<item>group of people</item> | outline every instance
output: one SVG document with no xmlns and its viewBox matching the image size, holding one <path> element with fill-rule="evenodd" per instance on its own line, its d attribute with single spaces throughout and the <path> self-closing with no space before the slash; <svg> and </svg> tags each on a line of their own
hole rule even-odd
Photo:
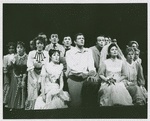
<svg viewBox="0 0 150 121">
<path fill-rule="evenodd" d="M 8 54 L 4 56 L 3 60 L 3 102 L 4 106 L 10 108 L 31 110 L 44 109 L 52 109 L 76 107 L 86 107 L 90 106 L 94 107 L 103 106 L 128 105 L 145 105 L 147 102 L 147 92 L 145 88 L 145 82 L 143 74 L 142 61 L 139 57 L 140 51 L 138 48 L 139 44 L 135 41 L 130 41 L 128 46 L 126 48 L 126 53 L 124 54 L 117 44 L 117 40 L 101 35 L 97 37 L 96 45 L 89 48 L 84 47 L 85 43 L 85 39 L 83 33 L 79 33 L 75 35 L 74 40 L 75 46 L 72 46 L 72 40 L 70 36 L 65 36 L 62 41 L 63 45 L 59 44 L 58 34 L 52 34 L 49 39 L 49 43 L 45 33 L 40 33 L 37 37 L 30 41 L 30 47 L 31 51 L 27 55 L 26 51 L 26 47 L 24 43 L 19 40 L 16 45 L 12 42 L 7 45 L 8 49 Z"/>
</svg>

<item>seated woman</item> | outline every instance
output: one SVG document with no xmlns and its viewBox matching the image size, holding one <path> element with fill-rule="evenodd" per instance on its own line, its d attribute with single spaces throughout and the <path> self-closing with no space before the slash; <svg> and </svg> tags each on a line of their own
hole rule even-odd
<svg viewBox="0 0 150 121">
<path fill-rule="evenodd" d="M 141 64 L 139 63 L 134 62 L 135 51 L 134 50 L 132 47 L 128 47 L 126 50 L 126 52 L 127 64 L 126 62 L 127 72 L 128 72 L 127 75 L 128 78 L 126 82 L 125 80 L 125 84 L 129 92 L 132 97 L 133 101 L 133 104 L 137 105 L 141 105 L 146 104 L 147 92 L 144 86 L 145 85 L 145 81 L 143 76 L 143 72 Z"/>
<path fill-rule="evenodd" d="M 59 63 L 60 52 L 57 50 L 50 50 L 49 52 L 50 60 L 51 60 L 50 62 L 45 64 L 42 68 L 41 75 L 40 74 L 41 78 L 40 76 L 39 82 L 41 82 L 41 94 L 37 99 L 35 104 L 35 108 L 33 109 L 53 109 L 62 108 L 66 108 L 68 107 L 66 103 L 66 102 L 70 100 L 70 98 L 68 92 L 64 91 L 63 90 L 63 65 Z"/>
<path fill-rule="evenodd" d="M 101 85 L 101 86 L 98 93 L 99 93 L 98 99 L 100 107 L 101 106 L 105 106 L 122 105 L 132 105 L 132 99 L 130 95 L 123 82 L 122 82 L 126 77 L 125 69 L 124 65 L 123 60 L 117 58 L 118 54 L 118 46 L 114 43 L 113 43 L 109 45 L 108 50 L 109 58 L 103 61 L 103 62 L 100 68 L 99 75 L 102 80 Z"/>
</svg>

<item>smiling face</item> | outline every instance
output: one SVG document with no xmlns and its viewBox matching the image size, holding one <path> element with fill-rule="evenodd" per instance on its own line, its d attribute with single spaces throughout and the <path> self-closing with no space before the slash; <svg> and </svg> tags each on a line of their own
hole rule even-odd
<svg viewBox="0 0 150 121">
<path fill-rule="evenodd" d="M 67 36 L 68 37 L 64 37 L 63 43 L 65 47 L 70 47 L 72 43 L 71 37 Z"/>
<path fill-rule="evenodd" d="M 59 39 L 58 38 L 58 34 L 52 34 L 50 39 L 51 43 L 55 44 L 58 43 Z"/>
<path fill-rule="evenodd" d="M 37 50 L 41 51 L 41 49 L 42 51 L 44 47 L 44 43 L 42 41 L 38 40 L 36 40 L 36 46 Z"/>
<path fill-rule="evenodd" d="M 82 35 L 78 35 L 75 41 L 74 41 L 77 46 L 79 47 L 83 47 L 85 42 L 84 36 Z"/>
</svg>

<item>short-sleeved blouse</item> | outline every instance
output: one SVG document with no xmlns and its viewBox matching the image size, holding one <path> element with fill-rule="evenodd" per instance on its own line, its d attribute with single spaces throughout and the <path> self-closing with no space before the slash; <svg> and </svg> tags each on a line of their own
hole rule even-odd
<svg viewBox="0 0 150 121">
<path fill-rule="evenodd" d="M 118 59 L 114 60 L 110 59 L 108 59 L 103 62 L 101 67 L 99 68 L 101 68 L 100 71 L 100 75 L 103 75 L 109 78 L 113 77 L 113 78 L 117 80 L 123 75 L 125 75 L 125 73 L 123 67 L 123 61 Z"/>
</svg>

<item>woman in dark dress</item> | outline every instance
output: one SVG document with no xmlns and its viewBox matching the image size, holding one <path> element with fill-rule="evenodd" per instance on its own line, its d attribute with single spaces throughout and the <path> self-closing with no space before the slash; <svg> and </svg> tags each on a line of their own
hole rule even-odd
<svg viewBox="0 0 150 121">
<path fill-rule="evenodd" d="M 27 54 L 25 52 L 25 47 L 24 43 L 19 41 L 17 44 L 17 53 L 11 61 L 13 68 L 11 76 L 11 83 L 9 92 L 8 97 L 8 108 L 11 108 L 20 109 L 24 108 L 25 102 L 26 92 L 25 94 L 26 90 L 26 85 L 25 87 L 27 72 L 26 74 L 27 66 Z"/>
<path fill-rule="evenodd" d="M 8 54 L 4 56 L 3 61 L 3 103 L 5 106 L 6 108 L 7 106 L 7 98 L 10 86 L 10 82 L 11 76 L 10 76 L 12 72 L 12 68 L 11 61 L 14 56 L 15 50 L 15 44 L 11 42 L 9 42 L 7 46 L 8 48 Z"/>
</svg>

